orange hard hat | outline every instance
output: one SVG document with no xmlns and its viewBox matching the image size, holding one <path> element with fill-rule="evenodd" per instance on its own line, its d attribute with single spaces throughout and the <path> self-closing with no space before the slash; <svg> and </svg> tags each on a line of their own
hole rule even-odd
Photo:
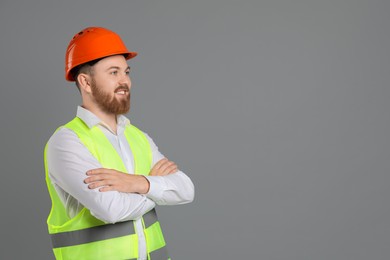
<svg viewBox="0 0 390 260">
<path fill-rule="evenodd" d="M 76 34 L 70 42 L 67 48 L 65 58 L 65 78 L 69 81 L 76 81 L 71 74 L 71 70 L 77 66 L 93 60 L 113 55 L 123 54 L 126 60 L 130 59 L 136 56 L 137 52 L 129 52 L 118 34 L 102 27 L 88 27 Z"/>
</svg>

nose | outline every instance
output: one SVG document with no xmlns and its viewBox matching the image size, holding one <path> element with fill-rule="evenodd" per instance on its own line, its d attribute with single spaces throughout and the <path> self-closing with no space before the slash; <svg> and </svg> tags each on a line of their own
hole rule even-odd
<svg viewBox="0 0 390 260">
<path fill-rule="evenodd" d="M 131 80 L 129 75 L 125 73 L 126 74 L 123 74 L 119 81 L 119 84 L 122 85 L 127 85 L 129 88 L 130 90 L 131 86 Z"/>
</svg>

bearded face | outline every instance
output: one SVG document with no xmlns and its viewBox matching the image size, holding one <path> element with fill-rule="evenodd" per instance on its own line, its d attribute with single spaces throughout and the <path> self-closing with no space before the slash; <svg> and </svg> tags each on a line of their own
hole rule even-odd
<svg viewBox="0 0 390 260">
<path fill-rule="evenodd" d="M 82 90 L 90 110 L 96 113 L 102 112 L 108 115 L 117 115 L 129 112 L 130 106 L 130 88 L 131 90 L 130 68 L 127 63 L 125 57 L 122 55 L 115 55 L 107 57 L 101 59 L 91 66 L 87 72 L 83 73 L 82 79 L 86 88 Z M 88 83 L 90 88 L 88 90 Z"/>
<path fill-rule="evenodd" d="M 121 114 L 125 114 L 129 111 L 130 107 L 130 100 L 131 94 L 128 86 L 124 85 L 119 86 L 113 91 L 104 91 L 102 87 L 98 85 L 96 81 L 92 77 L 91 86 L 92 95 L 94 98 L 96 103 L 102 111 L 108 113 L 117 115 Z"/>
</svg>

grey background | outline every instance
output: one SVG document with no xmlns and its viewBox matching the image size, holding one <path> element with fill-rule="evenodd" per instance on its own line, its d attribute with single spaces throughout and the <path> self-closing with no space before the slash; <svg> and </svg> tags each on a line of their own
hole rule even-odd
<svg viewBox="0 0 390 260">
<path fill-rule="evenodd" d="M 129 116 L 133 122 L 151 136 L 165 155 L 176 162 L 192 179 L 196 186 L 196 200 L 190 205 L 159 208 L 161 222 L 173 259 L 263 259 L 267 260 L 390 259 L 389 188 L 389 84 L 390 54 L 389 49 L 390 1 L 326 0 L 211 1 L 207 0 L 187 1 L 4 1 L 0 2 L 0 19 L 1 139 L 1 228 L 0 259 L 53 259 L 45 223 L 50 204 L 44 181 L 43 146 L 56 127 L 72 119 L 80 102 L 79 94 L 75 87 L 64 80 L 64 55 L 67 44 L 73 35 L 83 28 L 91 25 L 107 27 L 120 34 L 130 49 L 139 52 L 139 56 L 129 62 L 132 69 L 132 107 Z"/>
</svg>

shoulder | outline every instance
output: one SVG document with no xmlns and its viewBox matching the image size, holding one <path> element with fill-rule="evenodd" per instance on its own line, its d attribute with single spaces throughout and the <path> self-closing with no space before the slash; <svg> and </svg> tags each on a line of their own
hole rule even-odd
<svg viewBox="0 0 390 260">
<path fill-rule="evenodd" d="M 76 133 L 71 130 L 71 129 L 64 127 L 59 127 L 53 134 L 49 139 L 47 143 L 47 147 L 48 151 L 61 150 L 65 150 L 81 144 L 81 143 Z"/>
</svg>

